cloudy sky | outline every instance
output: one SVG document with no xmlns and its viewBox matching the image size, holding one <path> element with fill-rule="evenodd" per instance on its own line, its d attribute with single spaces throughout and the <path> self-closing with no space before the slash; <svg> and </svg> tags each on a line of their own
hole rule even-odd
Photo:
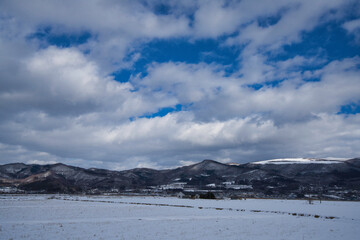
<svg viewBox="0 0 360 240">
<path fill-rule="evenodd" d="M 39 1 L 1 0 L 0 5 L 0 164 L 15 162 L 36 163 L 60 162 L 81 167 L 95 167 L 119 170 L 138 167 L 168 168 L 208 159 L 239 163 L 283 157 L 335 157 L 348 158 L 360 156 L 360 2 L 356 0 L 311 0 L 173 1 L 158 0 L 120 1 L 75 0 L 63 1 Z"/>
</svg>

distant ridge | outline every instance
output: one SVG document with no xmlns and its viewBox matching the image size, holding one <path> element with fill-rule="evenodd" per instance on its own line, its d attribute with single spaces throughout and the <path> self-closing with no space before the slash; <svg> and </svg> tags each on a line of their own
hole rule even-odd
<svg viewBox="0 0 360 240">
<path fill-rule="evenodd" d="M 350 200 L 360 200 L 359 194 L 360 190 L 360 158 L 348 159 L 328 159 L 286 158 L 239 164 L 225 164 L 211 160 L 207 160 L 194 164 L 173 169 L 159 170 L 144 168 L 139 168 L 122 171 L 115 171 L 93 168 L 87 169 L 66 165 L 61 163 L 44 165 L 17 163 L 0 165 L 0 192 L 7 193 L 23 192 L 28 193 L 119 193 L 140 192 L 150 194 L 174 194 L 180 191 L 197 193 L 195 192 L 211 191 L 228 195 L 285 198 L 283 197 L 301 198 L 312 195 L 326 198 Z"/>
</svg>

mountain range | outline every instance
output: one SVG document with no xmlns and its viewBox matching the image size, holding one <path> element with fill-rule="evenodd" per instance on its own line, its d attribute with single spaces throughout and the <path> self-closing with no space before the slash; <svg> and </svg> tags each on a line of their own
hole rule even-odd
<svg viewBox="0 0 360 240">
<path fill-rule="evenodd" d="M 351 200 L 360 200 L 360 158 L 346 159 L 307 159 L 303 158 L 295 159 L 278 159 L 242 164 L 225 164 L 211 160 L 207 160 L 191 165 L 172 169 L 158 170 L 146 168 L 138 168 L 122 171 L 114 171 L 94 168 L 86 169 L 67 165 L 59 163 L 55 164 L 43 165 L 16 163 L 0 165 L 0 190 L 4 193 L 18 192 L 33 193 L 130 193 L 140 192 L 151 194 L 173 194 L 177 192 L 193 193 L 206 191 L 224 194 L 230 196 L 303 198 L 307 196 L 315 196 L 325 198 Z"/>
</svg>

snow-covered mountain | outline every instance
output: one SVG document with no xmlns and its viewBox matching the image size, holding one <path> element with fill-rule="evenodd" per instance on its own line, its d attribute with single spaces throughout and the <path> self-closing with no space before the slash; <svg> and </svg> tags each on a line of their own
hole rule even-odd
<svg viewBox="0 0 360 240">
<path fill-rule="evenodd" d="M 351 159 L 346 159 L 334 158 L 336 159 L 330 158 L 323 158 L 325 159 L 317 158 L 285 158 L 281 159 L 274 159 L 262 161 L 254 162 L 251 164 L 331 164 L 342 163 L 345 161 L 347 161 Z"/>
<path fill-rule="evenodd" d="M 2 188 L 14 188 L 26 191 L 71 193 L 116 192 L 122 192 L 143 191 L 157 193 L 168 193 L 172 191 L 218 191 L 235 194 L 246 194 L 250 196 L 282 197 L 294 194 L 299 197 L 307 194 L 320 192 L 329 195 L 337 195 L 344 199 L 354 199 L 360 200 L 360 158 L 348 159 L 318 159 L 296 158 L 287 158 L 283 159 L 275 159 L 244 164 L 225 164 L 210 160 L 205 160 L 199 163 L 173 169 L 159 170 L 140 168 L 123 171 L 113 171 L 93 168 L 87 169 L 60 164 L 40 165 L 28 165 L 20 163 L 0 165 L 0 193 Z"/>
</svg>

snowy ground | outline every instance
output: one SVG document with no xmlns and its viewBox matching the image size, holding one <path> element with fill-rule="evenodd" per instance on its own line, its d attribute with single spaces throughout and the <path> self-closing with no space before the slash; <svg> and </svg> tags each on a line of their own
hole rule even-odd
<svg viewBox="0 0 360 240">
<path fill-rule="evenodd" d="M 48 195 L 8 196 L 0 195 L 0 239 L 268 239 L 327 239 L 357 239 L 360 234 L 360 202 L 337 202 L 323 201 L 322 203 L 316 202 L 312 205 L 303 200 L 258 200 L 254 199 L 240 200 L 198 200 L 152 197 L 106 197 L 56 196 Z"/>
</svg>

